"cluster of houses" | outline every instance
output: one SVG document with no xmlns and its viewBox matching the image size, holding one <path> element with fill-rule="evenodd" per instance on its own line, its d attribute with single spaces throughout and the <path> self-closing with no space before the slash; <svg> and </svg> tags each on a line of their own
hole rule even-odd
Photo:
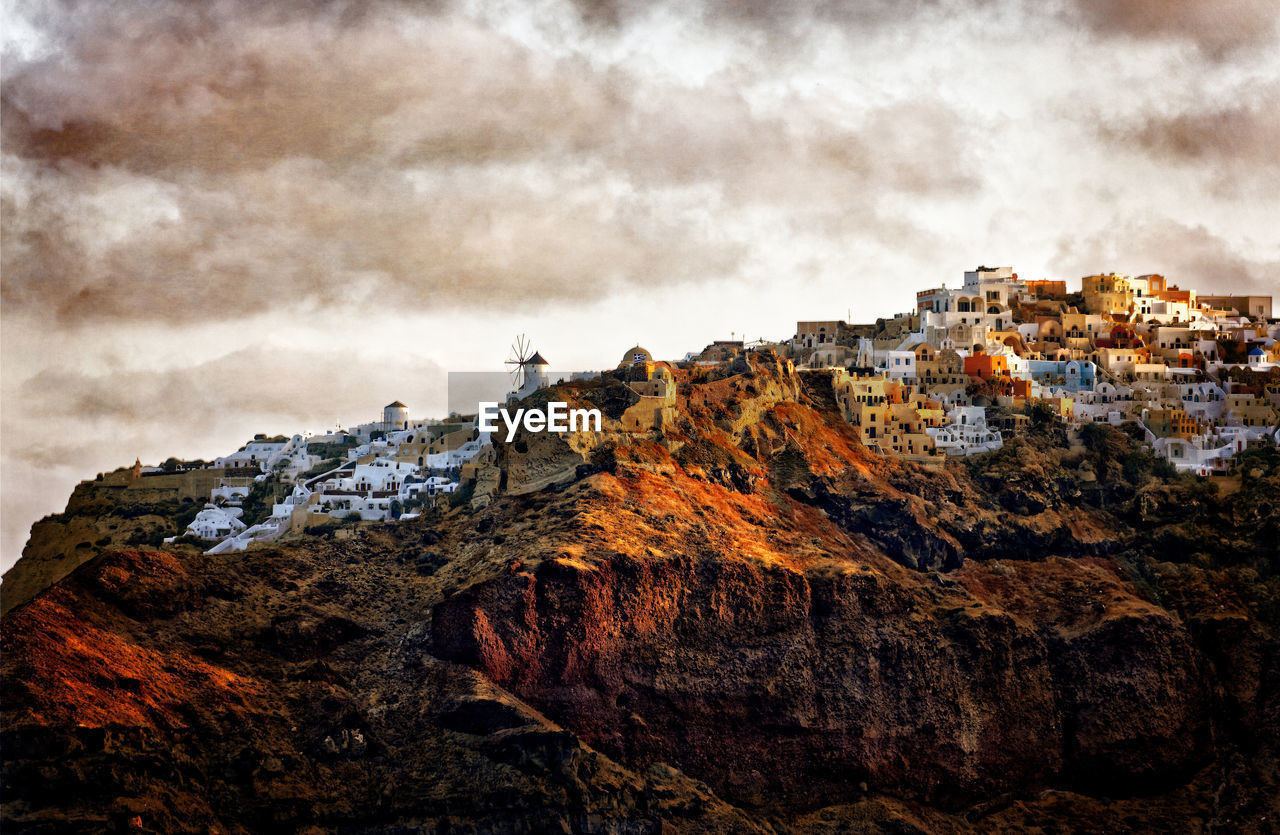
<svg viewBox="0 0 1280 835">
<path fill-rule="evenodd" d="M 480 460 L 489 444 L 488 436 L 476 430 L 474 418 L 411 420 L 405 404 L 396 401 L 384 407 L 381 420 L 325 434 L 304 434 L 272 438 L 258 437 L 230 455 L 215 459 L 207 469 L 227 473 L 210 492 L 209 501 L 186 528 L 186 534 L 217 543 L 209 553 L 243 550 L 254 542 L 274 540 L 292 529 L 300 529 L 335 519 L 374 521 L 415 517 L 420 507 L 457 491 L 460 477 Z M 293 485 L 290 494 L 273 503 L 269 517 L 251 526 L 242 521 L 244 502 L 249 498 L 253 482 L 261 482 L 273 476 Z M 159 468 L 143 468 L 136 463 L 137 476 L 158 475 Z"/>
<path fill-rule="evenodd" d="M 414 420 L 403 403 L 396 401 L 384 407 L 381 420 L 322 435 L 303 434 L 270 438 L 259 436 L 234 453 L 214 460 L 206 472 L 226 472 L 209 492 L 210 499 L 184 533 L 217 543 L 208 553 L 245 550 L 251 543 L 275 539 L 294 529 L 304 529 L 329 519 L 372 521 L 414 518 L 420 507 L 449 497 L 464 483 L 475 483 L 480 469 L 492 459 L 491 432 L 482 431 L 475 416 Z M 675 420 L 676 388 L 671 364 L 655 361 L 648 351 L 637 345 L 625 353 L 616 370 L 634 394 L 635 401 L 620 418 L 623 431 L 642 432 L 659 429 Z M 290 494 L 272 505 L 270 516 L 253 526 L 243 522 L 243 506 L 255 483 L 273 476 L 293 485 Z M 519 400 L 548 385 L 545 359 L 538 353 L 519 363 L 518 384 L 508 397 Z M 160 468 L 135 465 L 135 478 L 162 475 Z M 572 374 L 569 379 L 581 381 L 601 377 L 600 372 Z"/>
<path fill-rule="evenodd" d="M 914 311 L 861 326 L 837 320 L 798 322 L 794 337 L 784 342 L 718 340 L 676 362 L 661 362 L 640 345 L 627 349 L 615 370 L 570 375 L 576 382 L 610 375 L 630 388 L 632 401 L 613 428 L 634 433 L 661 431 L 677 419 L 680 402 L 716 396 L 712 388 L 688 385 L 677 397 L 679 377 L 713 366 L 729 376 L 748 371 L 747 355 L 765 349 L 791 366 L 828 373 L 837 403 L 867 448 L 937 467 L 949 456 L 967 456 L 1001 449 L 1006 438 L 1027 429 L 1029 404 L 1039 403 L 1071 430 L 1086 423 L 1137 424 L 1155 452 L 1179 470 L 1205 475 L 1226 472 L 1234 455 L 1250 446 L 1280 443 L 1280 328 L 1268 296 L 1208 296 L 1169 285 L 1162 276 L 1093 275 L 1083 278 L 1081 292 L 1068 294 L 1065 281 L 1023 281 L 1008 267 L 969 270 L 958 288 L 939 287 L 918 292 Z M 212 552 L 235 551 L 332 518 L 377 521 L 414 517 L 420 508 L 473 483 L 492 456 L 493 446 L 474 416 L 413 420 L 403 402 L 385 406 L 380 420 L 325 434 L 259 437 L 196 474 L 210 499 L 188 527 L 187 534 L 216 542 Z M 246 525 L 242 510 L 254 483 L 274 475 L 293 488 L 260 523 Z M 536 353 L 522 363 L 514 398 L 524 398 L 548 384 L 545 359 Z"/>
<path fill-rule="evenodd" d="M 1280 443 L 1280 374 L 1238 374 L 1235 369 L 1264 372 L 1280 368 L 1280 330 L 1269 296 L 1209 296 L 1169 285 L 1163 276 L 1098 275 L 1083 277 L 1081 292 L 1068 296 L 1065 281 L 1024 281 L 1009 267 L 970 270 L 958 288 L 939 287 L 916 293 L 916 310 L 873 325 L 850 325 L 842 321 L 799 322 L 788 347 L 799 366 L 831 369 L 836 399 L 866 445 L 884 454 L 937 464 L 945 455 L 967 455 L 999 449 L 1005 437 L 1024 428 L 1028 401 L 1041 401 L 1071 428 L 1086 423 L 1137 423 L 1155 452 L 1180 470 L 1206 475 L 1227 471 L 1232 456 L 1251 445 Z"/>
</svg>

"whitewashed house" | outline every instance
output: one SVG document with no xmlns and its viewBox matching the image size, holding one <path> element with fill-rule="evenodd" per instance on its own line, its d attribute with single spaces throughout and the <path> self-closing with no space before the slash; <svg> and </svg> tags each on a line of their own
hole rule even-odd
<svg viewBox="0 0 1280 835">
<path fill-rule="evenodd" d="M 430 496 L 455 492 L 458 486 L 456 483 L 445 477 L 441 476 L 431 476 L 419 485 L 420 492 Z"/>
<path fill-rule="evenodd" d="M 1216 419 L 1221 417 L 1224 411 L 1226 394 L 1220 386 L 1213 382 L 1204 381 L 1192 383 L 1178 384 L 1180 405 L 1190 416 L 1202 419 Z"/>
<path fill-rule="evenodd" d="M 351 480 L 355 491 L 363 493 L 378 492 L 399 492 L 406 479 L 415 474 L 418 469 L 416 465 L 387 458 L 379 458 L 371 462 L 356 465 Z"/>
<path fill-rule="evenodd" d="M 239 518 L 243 512 L 240 508 L 222 508 L 209 504 L 199 512 L 186 529 L 187 533 L 202 539 L 217 541 L 236 535 L 245 530 L 246 526 Z"/>
<path fill-rule="evenodd" d="M 986 419 L 986 410 L 980 406 L 956 406 L 947 413 L 948 424 L 940 428 L 926 427 L 925 431 L 933 439 L 937 449 L 950 455 L 969 455 L 998 450 L 1004 445 L 1000 432 L 989 429 Z"/>
<path fill-rule="evenodd" d="M 915 352 L 910 350 L 893 350 L 888 352 L 886 359 L 886 366 L 890 380 L 901 381 L 905 378 L 915 378 L 916 374 L 915 366 L 916 358 Z"/>
<path fill-rule="evenodd" d="M 246 467 L 255 468 L 265 471 L 271 469 L 279 461 L 287 457 L 303 443 L 302 436 L 295 436 L 285 441 L 251 441 L 241 449 L 227 456 L 216 458 L 210 467 L 217 468 Z"/>
<path fill-rule="evenodd" d="M 1156 455 L 1169 461 L 1180 472 L 1191 472 L 1203 476 L 1226 471 L 1233 456 L 1243 448 L 1243 444 L 1233 441 L 1214 446 L 1215 439 L 1205 435 L 1200 435 L 1190 439 L 1182 438 L 1156 438 L 1153 447 Z"/>
<path fill-rule="evenodd" d="M 294 486 L 291 494 L 273 505 L 271 517 L 283 519 L 287 524 L 293 513 L 297 508 L 306 506 L 313 492 L 300 484 Z"/>
<path fill-rule="evenodd" d="M 246 484 L 244 485 L 223 485 L 212 489 L 210 498 L 212 503 L 217 504 L 221 498 L 222 504 L 233 505 L 239 505 L 244 499 L 248 497 L 250 490 L 250 486 Z"/>
</svg>

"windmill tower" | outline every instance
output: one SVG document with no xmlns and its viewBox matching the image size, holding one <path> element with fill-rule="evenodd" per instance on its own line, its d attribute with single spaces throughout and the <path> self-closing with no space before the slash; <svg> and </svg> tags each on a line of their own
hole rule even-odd
<svg viewBox="0 0 1280 835">
<path fill-rule="evenodd" d="M 512 356 L 504 363 L 511 366 L 513 393 L 515 397 L 522 398 L 547 385 L 546 370 L 548 363 L 539 352 L 533 350 L 525 335 L 518 336 L 512 346 Z"/>
</svg>

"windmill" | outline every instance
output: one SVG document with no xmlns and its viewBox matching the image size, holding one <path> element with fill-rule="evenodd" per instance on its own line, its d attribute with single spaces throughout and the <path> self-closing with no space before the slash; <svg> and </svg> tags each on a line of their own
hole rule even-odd
<svg viewBox="0 0 1280 835">
<path fill-rule="evenodd" d="M 512 367 L 511 372 L 513 388 L 518 392 L 522 390 L 533 382 L 541 383 L 545 367 L 548 363 L 539 352 L 533 350 L 526 336 L 521 333 L 512 345 L 512 356 L 504 363 Z"/>
</svg>

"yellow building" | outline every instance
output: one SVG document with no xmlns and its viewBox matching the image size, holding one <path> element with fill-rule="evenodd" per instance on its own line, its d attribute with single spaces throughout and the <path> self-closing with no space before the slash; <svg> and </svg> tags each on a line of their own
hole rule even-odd
<svg viewBox="0 0 1280 835">
<path fill-rule="evenodd" d="M 1086 307 L 1091 314 L 1129 314 L 1133 305 L 1134 291 L 1130 281 L 1126 276 L 1113 274 L 1085 276 L 1082 280 L 1082 291 Z"/>
<path fill-rule="evenodd" d="M 1072 420 L 1074 413 L 1074 399 L 1067 397 L 1055 397 L 1053 398 L 1042 398 L 1042 402 L 1047 403 L 1053 410 L 1055 414 L 1067 420 Z"/>
<path fill-rule="evenodd" d="M 639 396 L 639 401 L 626 409 L 620 418 L 624 431 L 640 432 L 663 428 L 676 420 L 676 382 L 671 368 L 667 363 L 648 360 L 639 362 L 631 366 L 628 387 Z"/>
<path fill-rule="evenodd" d="M 442 423 L 422 428 L 420 434 L 410 435 L 398 448 L 392 459 L 396 461 L 410 463 L 421 466 L 425 463 L 427 456 L 457 449 L 476 437 L 476 432 L 470 421 L 463 423 Z"/>
<path fill-rule="evenodd" d="M 911 386 L 890 379 L 886 376 L 855 378 L 838 372 L 833 377 L 833 388 L 846 420 L 858 430 L 859 439 L 865 446 L 884 455 L 899 457 L 932 457 L 937 455 L 933 439 L 925 431 L 927 427 L 939 427 L 945 424 L 945 413 L 939 402 L 915 392 Z"/>
<path fill-rule="evenodd" d="M 1275 409 L 1271 403 L 1252 394 L 1233 393 L 1226 396 L 1224 417 L 1229 425 L 1239 425 L 1249 427 L 1262 427 L 1275 426 L 1280 420 Z"/>
<path fill-rule="evenodd" d="M 876 443 L 867 445 L 877 447 L 882 454 L 909 456 L 932 455 L 936 451 L 933 439 L 924 431 L 927 425 L 941 426 L 946 417 L 940 409 L 920 409 L 911 404 L 892 404 L 887 407 L 883 437 Z"/>
<path fill-rule="evenodd" d="M 1147 411 L 1146 426 L 1156 436 L 1162 438 L 1177 438 L 1188 439 L 1199 434 L 1199 425 L 1195 418 L 1190 417 L 1184 409 L 1155 409 Z"/>
<path fill-rule="evenodd" d="M 928 361 L 918 357 L 916 365 L 916 378 L 923 391 L 936 398 L 952 396 L 964 392 L 969 382 L 969 377 L 964 372 L 964 362 L 962 357 L 953 349 L 943 349 L 935 352 Z"/>
<path fill-rule="evenodd" d="M 884 374 L 873 377 L 851 377 L 843 371 L 838 371 L 833 376 L 833 387 L 836 399 L 841 406 L 845 419 L 858 426 L 862 408 L 869 406 L 880 406 L 893 402 L 902 402 L 902 391 L 904 387 L 900 382 L 891 380 Z"/>
</svg>

